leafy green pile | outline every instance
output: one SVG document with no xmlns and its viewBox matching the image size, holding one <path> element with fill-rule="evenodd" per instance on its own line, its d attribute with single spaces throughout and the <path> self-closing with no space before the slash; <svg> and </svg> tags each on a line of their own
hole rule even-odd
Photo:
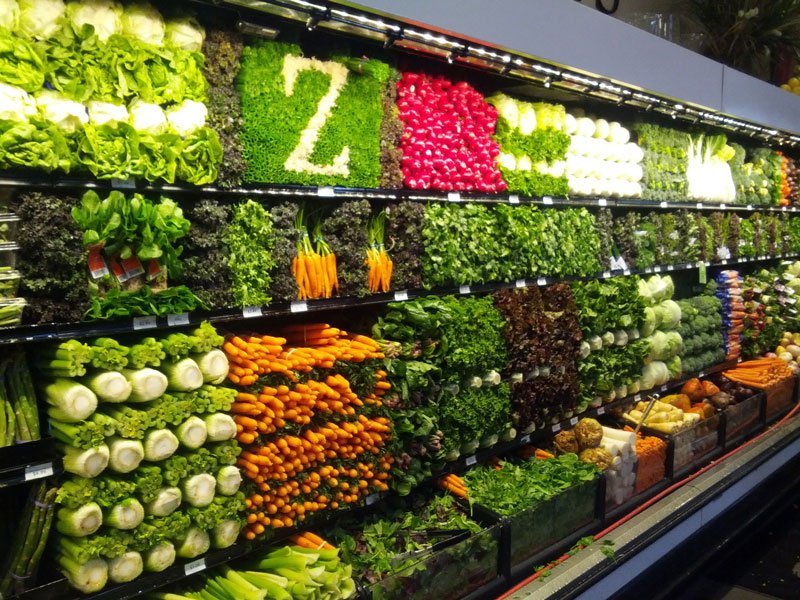
<svg viewBox="0 0 800 600">
<path fill-rule="evenodd" d="M 367 250 L 369 246 L 368 227 L 371 214 L 371 206 L 368 200 L 345 201 L 322 220 L 322 233 L 323 237 L 337 257 L 337 273 L 339 284 L 339 294 L 343 296 L 365 296 L 368 292 L 368 270 L 365 260 Z"/>
<path fill-rule="evenodd" d="M 725 352 L 722 334 L 722 305 L 719 299 L 711 295 L 701 295 L 677 302 L 681 310 L 681 321 L 678 331 L 683 341 L 683 350 L 681 354 L 682 369 L 686 372 L 695 372 L 723 361 L 725 357 Z"/>
<path fill-rule="evenodd" d="M 400 146 L 404 128 L 397 105 L 397 83 L 400 79 L 400 73 L 393 70 L 389 80 L 383 87 L 381 96 L 382 112 L 382 120 L 380 132 L 381 154 L 381 176 L 380 187 L 385 189 L 402 188 L 404 177 L 401 169 L 402 153 Z"/>
<path fill-rule="evenodd" d="M 231 291 L 232 287 L 228 262 L 228 252 L 225 240 L 225 232 L 230 219 L 229 215 L 230 209 L 228 205 L 207 198 L 194 204 L 186 211 L 191 225 L 184 244 L 182 281 L 206 304 L 213 308 L 229 307 L 234 305 L 234 299 Z"/>
<path fill-rule="evenodd" d="M 637 142 L 644 151 L 642 189 L 643 187 L 643 199 L 663 201 L 688 201 L 687 191 L 688 185 L 686 174 L 690 135 L 685 132 L 648 123 L 635 124 L 633 129 L 637 135 Z"/>
<path fill-rule="evenodd" d="M 17 234 L 17 241 L 20 247 L 17 267 L 22 276 L 19 294 L 25 297 L 28 303 L 23 315 L 27 323 L 76 322 L 80 320 L 89 305 L 89 295 L 86 283 L 86 261 L 81 232 L 72 219 L 71 211 L 79 202 L 75 198 L 31 192 L 19 195 L 10 205 L 21 219 Z"/>
<path fill-rule="evenodd" d="M 100 319 L 119 318 L 133 316 L 163 316 L 210 308 L 184 285 L 170 287 L 159 292 L 155 292 L 148 286 L 144 286 L 135 292 L 125 291 L 115 288 L 109 289 L 103 297 L 93 294 L 91 300 L 91 306 L 84 316 L 89 320 Z"/>
<path fill-rule="evenodd" d="M 297 245 L 300 235 L 296 227 L 297 217 L 299 207 L 296 203 L 286 202 L 272 206 L 270 211 L 273 223 L 273 248 L 274 266 L 271 273 L 271 293 L 275 299 L 287 301 L 297 298 L 298 292 L 297 283 L 291 269 L 292 262 L 297 253 Z"/>
<path fill-rule="evenodd" d="M 777 205 L 781 198 L 781 157 L 774 150 L 767 148 L 761 148 L 748 150 L 737 144 L 731 144 L 735 151 L 734 157 L 730 163 L 731 170 L 737 194 L 737 203 L 758 206 Z"/>
<path fill-rule="evenodd" d="M 310 185 L 344 185 L 354 187 L 378 187 L 381 179 L 381 152 L 380 135 L 382 120 L 382 89 L 390 82 L 391 70 L 388 65 L 375 60 L 351 61 L 343 57 L 330 57 L 335 62 L 344 63 L 349 69 L 345 85 L 337 96 L 330 114 L 322 126 L 308 160 L 314 165 L 328 166 L 347 149 L 347 175 L 331 175 L 300 170 L 288 170 L 286 161 L 301 142 L 301 134 L 308 126 L 319 104 L 331 88 L 331 77 L 313 67 L 298 72 L 291 94 L 287 94 L 283 72 L 286 56 L 302 56 L 299 45 L 261 40 L 244 47 L 238 85 L 241 94 L 243 120 L 242 139 L 247 167 L 245 180 L 252 182 L 291 183 Z"/>
<path fill-rule="evenodd" d="M 271 301 L 270 290 L 271 272 L 275 265 L 272 250 L 274 240 L 271 213 L 255 201 L 249 200 L 233 207 L 230 223 L 225 231 L 224 240 L 228 250 L 228 264 L 232 286 L 231 292 L 237 304 L 244 306 L 265 306 Z"/>
<path fill-rule="evenodd" d="M 387 218 L 385 233 L 385 244 L 394 263 L 392 279 L 392 286 L 396 289 L 420 289 L 423 285 L 422 273 L 423 269 L 422 257 L 424 252 L 422 240 L 425 215 L 425 208 L 423 204 L 417 202 L 406 201 L 390 205 L 386 208 Z"/>
<path fill-rule="evenodd" d="M 620 329 L 639 329 L 644 321 L 645 304 L 639 293 L 639 278 L 635 276 L 629 277 L 617 277 L 605 280 L 596 280 L 572 283 L 572 288 L 578 311 L 581 326 L 584 336 L 597 335 Z"/>
</svg>

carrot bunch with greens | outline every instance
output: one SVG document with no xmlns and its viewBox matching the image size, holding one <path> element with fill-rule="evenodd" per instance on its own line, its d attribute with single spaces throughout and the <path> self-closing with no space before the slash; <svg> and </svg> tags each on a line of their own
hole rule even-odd
<svg viewBox="0 0 800 600">
<path fill-rule="evenodd" d="M 386 212 L 382 212 L 371 219 L 368 227 L 369 247 L 367 251 L 366 263 L 369 268 L 368 277 L 368 288 L 371 293 L 388 292 L 390 288 L 393 264 L 384 246 L 384 237 L 386 221 Z"/>
<path fill-rule="evenodd" d="M 734 368 L 723 373 L 724 376 L 731 380 L 749 387 L 763 390 L 771 388 L 785 379 L 792 376 L 792 372 L 785 361 L 779 358 L 761 358 L 740 363 Z"/>
<path fill-rule="evenodd" d="M 438 483 L 439 487 L 448 491 L 460 498 L 464 499 L 468 498 L 468 491 L 463 479 L 454 474 L 449 474 L 439 478 Z"/>
<path fill-rule="evenodd" d="M 295 226 L 300 233 L 300 239 L 297 244 L 297 255 L 293 260 L 292 271 L 297 283 L 299 300 L 329 298 L 339 289 L 336 261 L 336 257 L 322 237 L 321 225 L 318 221 L 313 230 L 313 243 L 307 226 L 304 220 L 303 210 L 299 210 Z"/>
</svg>

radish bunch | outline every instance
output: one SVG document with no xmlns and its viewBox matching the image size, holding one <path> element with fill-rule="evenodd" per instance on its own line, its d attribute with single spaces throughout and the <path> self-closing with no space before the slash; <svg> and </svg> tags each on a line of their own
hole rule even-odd
<svg viewBox="0 0 800 600">
<path fill-rule="evenodd" d="M 397 85 L 399 116 L 404 125 L 404 132 L 400 147 L 403 153 L 402 168 L 405 185 L 412 189 L 432 189 L 450 191 L 476 190 L 486 192 L 503 192 L 507 186 L 494 163 L 500 149 L 492 137 L 497 119 L 497 110 L 484 101 L 484 97 L 466 82 L 453 83 L 444 77 L 418 73 L 405 72 Z"/>
</svg>

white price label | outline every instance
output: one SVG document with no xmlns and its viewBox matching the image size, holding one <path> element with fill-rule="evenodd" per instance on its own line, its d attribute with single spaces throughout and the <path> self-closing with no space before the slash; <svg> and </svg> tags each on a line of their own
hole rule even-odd
<svg viewBox="0 0 800 600">
<path fill-rule="evenodd" d="M 645 274 L 646 273 L 652 273 L 652 268 L 650 267 L 648 267 L 644 269 Z"/>
<path fill-rule="evenodd" d="M 290 312 L 295 313 L 308 312 L 308 306 L 306 301 L 293 301 L 290 305 Z"/>
<path fill-rule="evenodd" d="M 477 462 L 477 458 L 475 455 L 471 455 L 465 459 L 465 465 L 467 466 L 471 466 L 476 464 Z"/>
<path fill-rule="evenodd" d="M 599 416 L 605 414 L 605 407 L 602 406 L 597 409 L 597 415 Z"/>
<path fill-rule="evenodd" d="M 659 206 L 662 208 L 666 208 L 668 207 L 668 203 L 665 201 L 661 201 Z"/>
<path fill-rule="evenodd" d="M 524 279 L 517 279 L 515 282 L 515 287 L 518 288 L 523 288 L 527 287 L 526 280 Z"/>
<path fill-rule="evenodd" d="M 24 479 L 26 482 L 52 476 L 54 472 L 53 463 L 50 462 L 33 465 L 25 466 Z"/>
<path fill-rule="evenodd" d="M 187 313 L 176 314 L 168 315 L 167 320 L 168 326 L 172 327 L 177 326 L 188 325 L 190 321 L 189 314 Z"/>
<path fill-rule="evenodd" d="M 157 327 L 157 318 L 154 316 L 150 316 L 148 317 L 135 317 L 133 320 L 133 329 L 136 330 L 151 329 Z"/>
<path fill-rule="evenodd" d="M 786 212 L 787 211 L 787 207 L 785 206 L 784 206 L 781 208 L 782 212 Z"/>
<path fill-rule="evenodd" d="M 365 500 L 366 505 L 369 506 L 376 503 L 379 499 L 379 495 L 377 493 L 373 493 L 373 494 L 368 495 Z"/>
<path fill-rule="evenodd" d="M 122 180 L 124 179 L 111 178 L 111 184 L 112 188 L 117 189 L 135 189 L 135 180 L 131 179 Z"/>
<path fill-rule="evenodd" d="M 408 292 L 404 290 L 405 291 L 399 291 L 394 293 L 394 300 L 399 302 L 402 301 L 406 301 L 409 299 Z"/>
<path fill-rule="evenodd" d="M 507 201 L 511 204 L 519 204 L 520 200 L 518 195 L 510 195 Z"/>
<path fill-rule="evenodd" d="M 673 271 L 674 269 L 674 265 L 669 265 L 666 267 L 667 271 Z"/>
<path fill-rule="evenodd" d="M 317 190 L 318 197 L 335 197 L 335 191 L 332 186 L 320 186 Z"/>
<path fill-rule="evenodd" d="M 447 200 L 450 202 L 459 202 L 461 201 L 461 197 L 459 192 L 449 192 L 447 195 Z"/>
<path fill-rule="evenodd" d="M 696 209 L 703 209 L 703 205 L 704 206 L 702 202 L 698 202 L 696 205 Z"/>
<path fill-rule="evenodd" d="M 792 212 L 797 212 L 797 208 L 796 206 L 792 206 L 791 209 Z"/>
<path fill-rule="evenodd" d="M 471 293 L 471 287 L 467 285 L 463 285 L 459 287 L 459 294 L 466 295 Z"/>
<path fill-rule="evenodd" d="M 184 567 L 184 572 L 187 577 L 194 574 L 202 571 L 206 569 L 206 564 L 204 558 L 201 558 L 194 561 L 187 563 Z"/>
<path fill-rule="evenodd" d="M 638 402 L 641 401 L 642 397 L 640 393 L 638 393 L 634 395 L 634 401 Z"/>
<path fill-rule="evenodd" d="M 244 318 L 252 318 L 259 317 L 263 315 L 261 306 L 247 306 L 242 309 L 242 314 Z"/>
<path fill-rule="evenodd" d="M 561 425 L 562 424 L 558 423 L 552 426 L 552 432 L 555 433 L 561 430 Z"/>
<path fill-rule="evenodd" d="M 723 259 L 721 262 L 722 265 L 726 265 L 728 263 L 727 259 Z"/>
<path fill-rule="evenodd" d="M 701 370 L 701 371 L 698 372 L 698 377 L 700 377 L 701 378 L 705 376 L 705 372 Z"/>
<path fill-rule="evenodd" d="M 552 197 L 547 196 L 543 196 L 542 199 L 543 204 L 546 205 L 551 205 L 553 204 L 553 200 Z"/>
<path fill-rule="evenodd" d="M 746 208 L 748 210 L 753 210 L 753 206 L 751 205 L 747 205 Z"/>
<path fill-rule="evenodd" d="M 627 276 L 631 274 L 631 270 L 629 269 L 624 269 L 623 271 L 623 275 Z"/>
<path fill-rule="evenodd" d="M 572 417 L 569 422 L 571 426 L 575 426 L 578 422 L 578 417 Z"/>
<path fill-rule="evenodd" d="M 665 384 L 666 385 L 661 385 L 659 389 L 663 392 L 670 388 L 669 387 L 669 386 Z"/>
<path fill-rule="evenodd" d="M 661 271 L 661 267 L 659 266 L 654 266 L 653 268 L 653 272 L 656 273 L 660 273 Z"/>
<path fill-rule="evenodd" d="M 602 207 L 606 207 L 607 205 L 607 201 L 605 198 L 601 198 L 597 200 L 597 202 L 598 206 Z"/>
<path fill-rule="evenodd" d="M 537 285 L 539 286 L 543 286 L 547 284 L 547 279 L 544 277 L 539 277 L 537 280 Z"/>
<path fill-rule="evenodd" d="M 531 439 L 530 433 L 526 435 L 521 437 L 520 439 L 520 443 L 522 444 L 526 444 L 530 443 Z"/>
<path fill-rule="evenodd" d="M 604 271 L 602 274 L 602 278 L 607 279 L 611 277 L 611 273 L 608 271 Z"/>
<path fill-rule="evenodd" d="M 726 204 L 721 204 L 720 207 L 721 210 L 725 210 L 726 208 Z"/>
</svg>

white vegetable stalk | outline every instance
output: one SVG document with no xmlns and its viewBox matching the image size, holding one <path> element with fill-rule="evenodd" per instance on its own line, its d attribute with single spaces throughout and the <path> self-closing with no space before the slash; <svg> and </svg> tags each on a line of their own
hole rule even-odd
<svg viewBox="0 0 800 600">
<path fill-rule="evenodd" d="M 0 0 L 0 27 L 4 28 L 10 31 L 14 31 L 18 27 L 19 12 L 20 14 L 19 7 L 16 0 Z"/>
<path fill-rule="evenodd" d="M 161 572 L 168 568 L 175 562 L 176 556 L 176 551 L 174 545 L 169 542 L 161 542 L 152 548 L 144 554 L 144 567 L 146 571 L 153 572 Z"/>
<path fill-rule="evenodd" d="M 104 371 L 88 377 L 84 381 L 85 385 L 94 392 L 99 401 L 114 403 L 118 403 L 125 402 L 130 396 L 132 389 L 132 385 L 124 375 L 117 371 Z"/>
<path fill-rule="evenodd" d="M 192 358 L 197 363 L 200 370 L 203 375 L 204 382 L 216 385 L 221 384 L 227 378 L 229 370 L 229 362 L 225 353 L 218 349 L 214 349 L 206 353 L 192 356 Z"/>
<path fill-rule="evenodd" d="M 496 371 L 493 370 L 484 375 L 483 380 L 484 384 L 492 386 L 501 384 L 502 379 L 500 374 Z"/>
<path fill-rule="evenodd" d="M 138 440 L 130 440 L 116 437 L 109 440 L 109 448 L 110 452 L 109 463 L 109 468 L 118 473 L 128 473 L 136 469 L 144 458 L 144 448 L 142 442 Z"/>
<path fill-rule="evenodd" d="M 242 482 L 242 476 L 240 470 L 234 466 L 223 466 L 218 472 L 216 478 L 216 493 L 220 495 L 229 496 L 234 495 L 239 489 Z"/>
<path fill-rule="evenodd" d="M 122 556 L 109 560 L 108 565 L 108 576 L 111 581 L 115 583 L 124 583 L 129 582 L 138 577 L 142 574 L 144 566 L 142 557 L 140 553 L 133 551 L 127 551 Z"/>
<path fill-rule="evenodd" d="M 193 526 L 188 529 L 185 537 L 181 542 L 177 549 L 176 553 L 178 557 L 190 559 L 206 553 L 210 547 L 210 539 L 208 533 L 197 527 Z"/>
<path fill-rule="evenodd" d="M 94 478 L 105 470 L 108 465 L 110 456 L 110 451 L 108 445 L 102 444 L 100 447 L 83 450 L 69 446 L 61 446 L 64 454 L 63 460 L 64 470 L 83 477 Z"/>
<path fill-rule="evenodd" d="M 181 488 L 185 502 L 195 507 L 204 507 L 209 505 L 213 500 L 215 494 L 216 484 L 216 479 L 211 475 L 206 473 L 202 473 L 191 477 L 181 482 Z"/>
<path fill-rule="evenodd" d="M 134 498 L 127 498 L 118 504 L 112 507 L 103 520 L 104 524 L 113 528 L 123 530 L 135 529 L 143 520 L 145 515 L 144 508 L 139 501 Z"/>
<path fill-rule="evenodd" d="M 470 387 L 475 388 L 479 388 L 481 387 L 483 382 L 481 378 L 476 376 L 474 376 L 469 379 L 467 383 L 469 388 Z"/>
<path fill-rule="evenodd" d="M 197 416 L 192 416 L 180 425 L 177 430 L 177 436 L 183 446 L 189 449 L 196 449 L 201 447 L 205 442 L 207 438 L 207 430 L 205 421 Z"/>
<path fill-rule="evenodd" d="M 122 373 L 132 387 L 132 391 L 129 398 L 129 402 L 146 402 L 154 400 L 158 398 L 164 394 L 167 388 L 168 382 L 166 375 L 159 371 L 151 368 L 145 368 L 137 370 L 122 369 Z"/>
<path fill-rule="evenodd" d="M 182 494 L 180 489 L 176 487 L 164 487 L 159 490 L 155 499 L 145 505 L 145 510 L 146 514 L 158 517 L 167 516 L 173 512 L 179 507 L 182 500 Z"/>
<path fill-rule="evenodd" d="M 228 548 L 233 545 L 236 541 L 240 533 L 241 525 L 239 521 L 229 519 L 221 522 L 214 527 L 211 532 L 211 542 L 213 548 L 220 549 Z"/>
<path fill-rule="evenodd" d="M 205 417 L 205 421 L 207 432 L 207 441 L 212 442 L 226 441 L 232 439 L 236 434 L 236 423 L 230 415 L 223 413 L 216 413 Z"/>
<path fill-rule="evenodd" d="M 162 369 L 168 380 L 168 389 L 175 391 L 182 391 L 187 392 L 200 388 L 204 382 L 203 374 L 195 361 L 190 358 L 187 358 L 175 363 L 162 363 Z"/>
<path fill-rule="evenodd" d="M 57 515 L 56 529 L 64 535 L 74 537 L 84 537 L 93 534 L 99 529 L 103 522 L 103 515 L 100 506 L 92 501 L 75 509 L 63 508 L 59 509 Z"/>
<path fill-rule="evenodd" d="M 71 585 L 79 591 L 88 594 L 98 592 L 104 588 L 108 580 L 108 566 L 105 560 L 99 558 L 90 560 L 83 564 L 79 564 L 64 556 L 59 556 L 58 561 L 62 571 L 69 581 Z"/>
<path fill-rule="evenodd" d="M 172 432 L 166 429 L 160 429 L 158 430 L 152 430 L 147 433 L 144 442 L 145 459 L 149 461 L 159 461 L 167 459 L 175 453 L 179 446 L 179 440 Z"/>
<path fill-rule="evenodd" d="M 51 417 L 57 420 L 70 423 L 80 422 L 93 414 L 98 404 L 97 397 L 92 390 L 70 379 L 62 378 L 57 378 L 55 382 L 45 387 L 46 398 L 51 407 L 47 412 Z"/>
</svg>

